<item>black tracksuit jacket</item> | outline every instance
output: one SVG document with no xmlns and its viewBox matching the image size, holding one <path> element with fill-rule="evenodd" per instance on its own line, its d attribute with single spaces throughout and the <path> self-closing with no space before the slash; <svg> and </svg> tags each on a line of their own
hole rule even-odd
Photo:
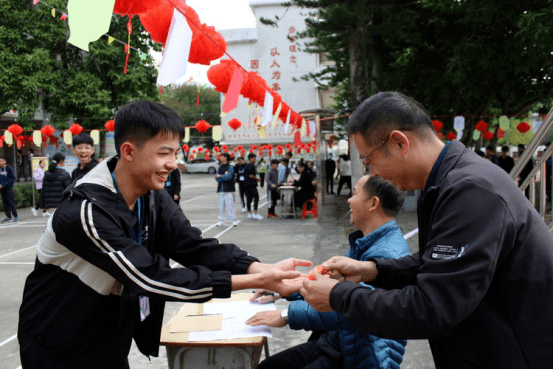
<svg viewBox="0 0 553 369">
<path fill-rule="evenodd" d="M 447 150 L 434 180 L 429 180 L 427 191 L 419 199 L 418 207 L 419 237 L 419 253 L 393 260 L 377 260 L 378 276 L 371 284 L 381 288 L 369 290 L 353 282 L 340 282 L 331 291 L 331 306 L 368 332 L 380 337 L 409 339 L 428 338 L 437 368 L 495 368 L 499 369 L 550 368 L 553 362 L 553 240 L 544 222 L 504 170 L 480 158 L 457 141 L 453 141 Z"/>
<path fill-rule="evenodd" d="M 104 161 L 65 191 L 63 199 L 38 243 L 35 270 L 27 277 L 20 314 L 18 334 L 22 353 L 50 368 L 104 368 L 108 362 L 116 362 L 127 358 L 132 336 L 140 351 L 146 355 L 157 356 L 165 301 L 204 302 L 214 298 L 229 297 L 231 292 L 231 273 L 237 274 L 246 273 L 250 264 L 257 260 L 233 244 L 220 244 L 217 239 L 202 238 L 200 230 L 193 227 L 165 190 L 148 192 L 141 197 L 141 244 L 134 241 L 133 236 L 138 217 L 137 212 L 130 210 L 114 184 L 111 174 L 118 160 L 114 158 Z M 150 303 L 150 315 L 141 323 L 139 311 L 139 296 L 148 296 Z M 169 259 L 174 260 L 187 268 L 170 268 Z"/>
</svg>

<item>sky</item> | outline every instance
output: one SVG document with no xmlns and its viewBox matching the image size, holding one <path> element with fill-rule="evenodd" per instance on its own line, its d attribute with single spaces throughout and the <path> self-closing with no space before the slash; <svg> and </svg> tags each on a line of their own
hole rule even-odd
<svg viewBox="0 0 553 369">
<path fill-rule="evenodd" d="M 241 28 L 252 28 L 256 26 L 256 21 L 249 5 L 249 0 L 187 0 L 186 4 L 190 6 L 196 11 L 200 18 L 201 22 L 214 27 L 218 30 Z M 187 82 L 192 77 L 195 82 L 199 82 L 200 84 L 209 83 L 206 74 L 209 66 L 205 66 L 189 63 L 185 77 L 179 80 L 177 84 Z"/>
</svg>

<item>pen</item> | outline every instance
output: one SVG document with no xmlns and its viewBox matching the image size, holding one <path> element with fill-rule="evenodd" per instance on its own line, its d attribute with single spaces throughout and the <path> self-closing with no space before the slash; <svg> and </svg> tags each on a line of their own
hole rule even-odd
<svg viewBox="0 0 553 369">
<path fill-rule="evenodd" d="M 258 295 L 265 296 L 273 296 L 276 294 L 272 292 L 263 291 L 265 292 L 258 293 L 260 294 Z M 257 291 L 252 291 L 252 293 L 254 293 Z"/>
</svg>

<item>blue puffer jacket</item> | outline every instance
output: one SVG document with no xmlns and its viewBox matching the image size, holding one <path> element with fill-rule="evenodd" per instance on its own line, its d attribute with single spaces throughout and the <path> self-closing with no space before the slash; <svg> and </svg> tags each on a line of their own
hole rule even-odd
<svg viewBox="0 0 553 369">
<path fill-rule="evenodd" d="M 329 312 L 321 313 L 312 308 L 308 303 L 302 300 L 291 302 L 289 309 L 289 327 L 298 330 L 326 331 L 339 330 L 339 334 L 333 337 L 339 337 L 346 368 L 399 368 L 405 351 L 406 340 L 399 340 L 383 339 L 366 333 L 344 318 L 338 312 Z M 378 259 L 389 259 L 402 257 L 410 254 L 408 246 L 397 223 L 393 220 L 383 225 L 365 237 L 360 231 L 353 232 L 349 237 L 350 249 L 345 255 L 354 259 L 364 261 L 371 258 Z M 365 285 L 369 288 L 373 286 Z"/>
</svg>

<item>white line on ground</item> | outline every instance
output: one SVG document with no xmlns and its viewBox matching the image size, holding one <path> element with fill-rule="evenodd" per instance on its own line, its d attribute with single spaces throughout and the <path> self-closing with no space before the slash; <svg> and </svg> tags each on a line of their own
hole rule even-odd
<svg viewBox="0 0 553 369">
<path fill-rule="evenodd" d="M 0 343 L 0 347 L 10 342 L 16 338 L 17 336 L 18 335 L 14 335 L 9 338 Z"/>
<path fill-rule="evenodd" d="M 203 194 L 202 196 L 198 196 L 184 201 L 181 201 L 180 204 L 182 204 L 188 202 L 204 197 Z"/>
<path fill-rule="evenodd" d="M 15 254 L 20 252 L 28 250 L 32 248 L 36 247 L 36 245 L 29 247 L 16 251 L 6 254 L 2 255 L 0 255 L 0 258 Z"/>
<path fill-rule="evenodd" d="M 33 265 L 36 263 L 32 262 L 0 262 L 0 265 Z"/>
</svg>

